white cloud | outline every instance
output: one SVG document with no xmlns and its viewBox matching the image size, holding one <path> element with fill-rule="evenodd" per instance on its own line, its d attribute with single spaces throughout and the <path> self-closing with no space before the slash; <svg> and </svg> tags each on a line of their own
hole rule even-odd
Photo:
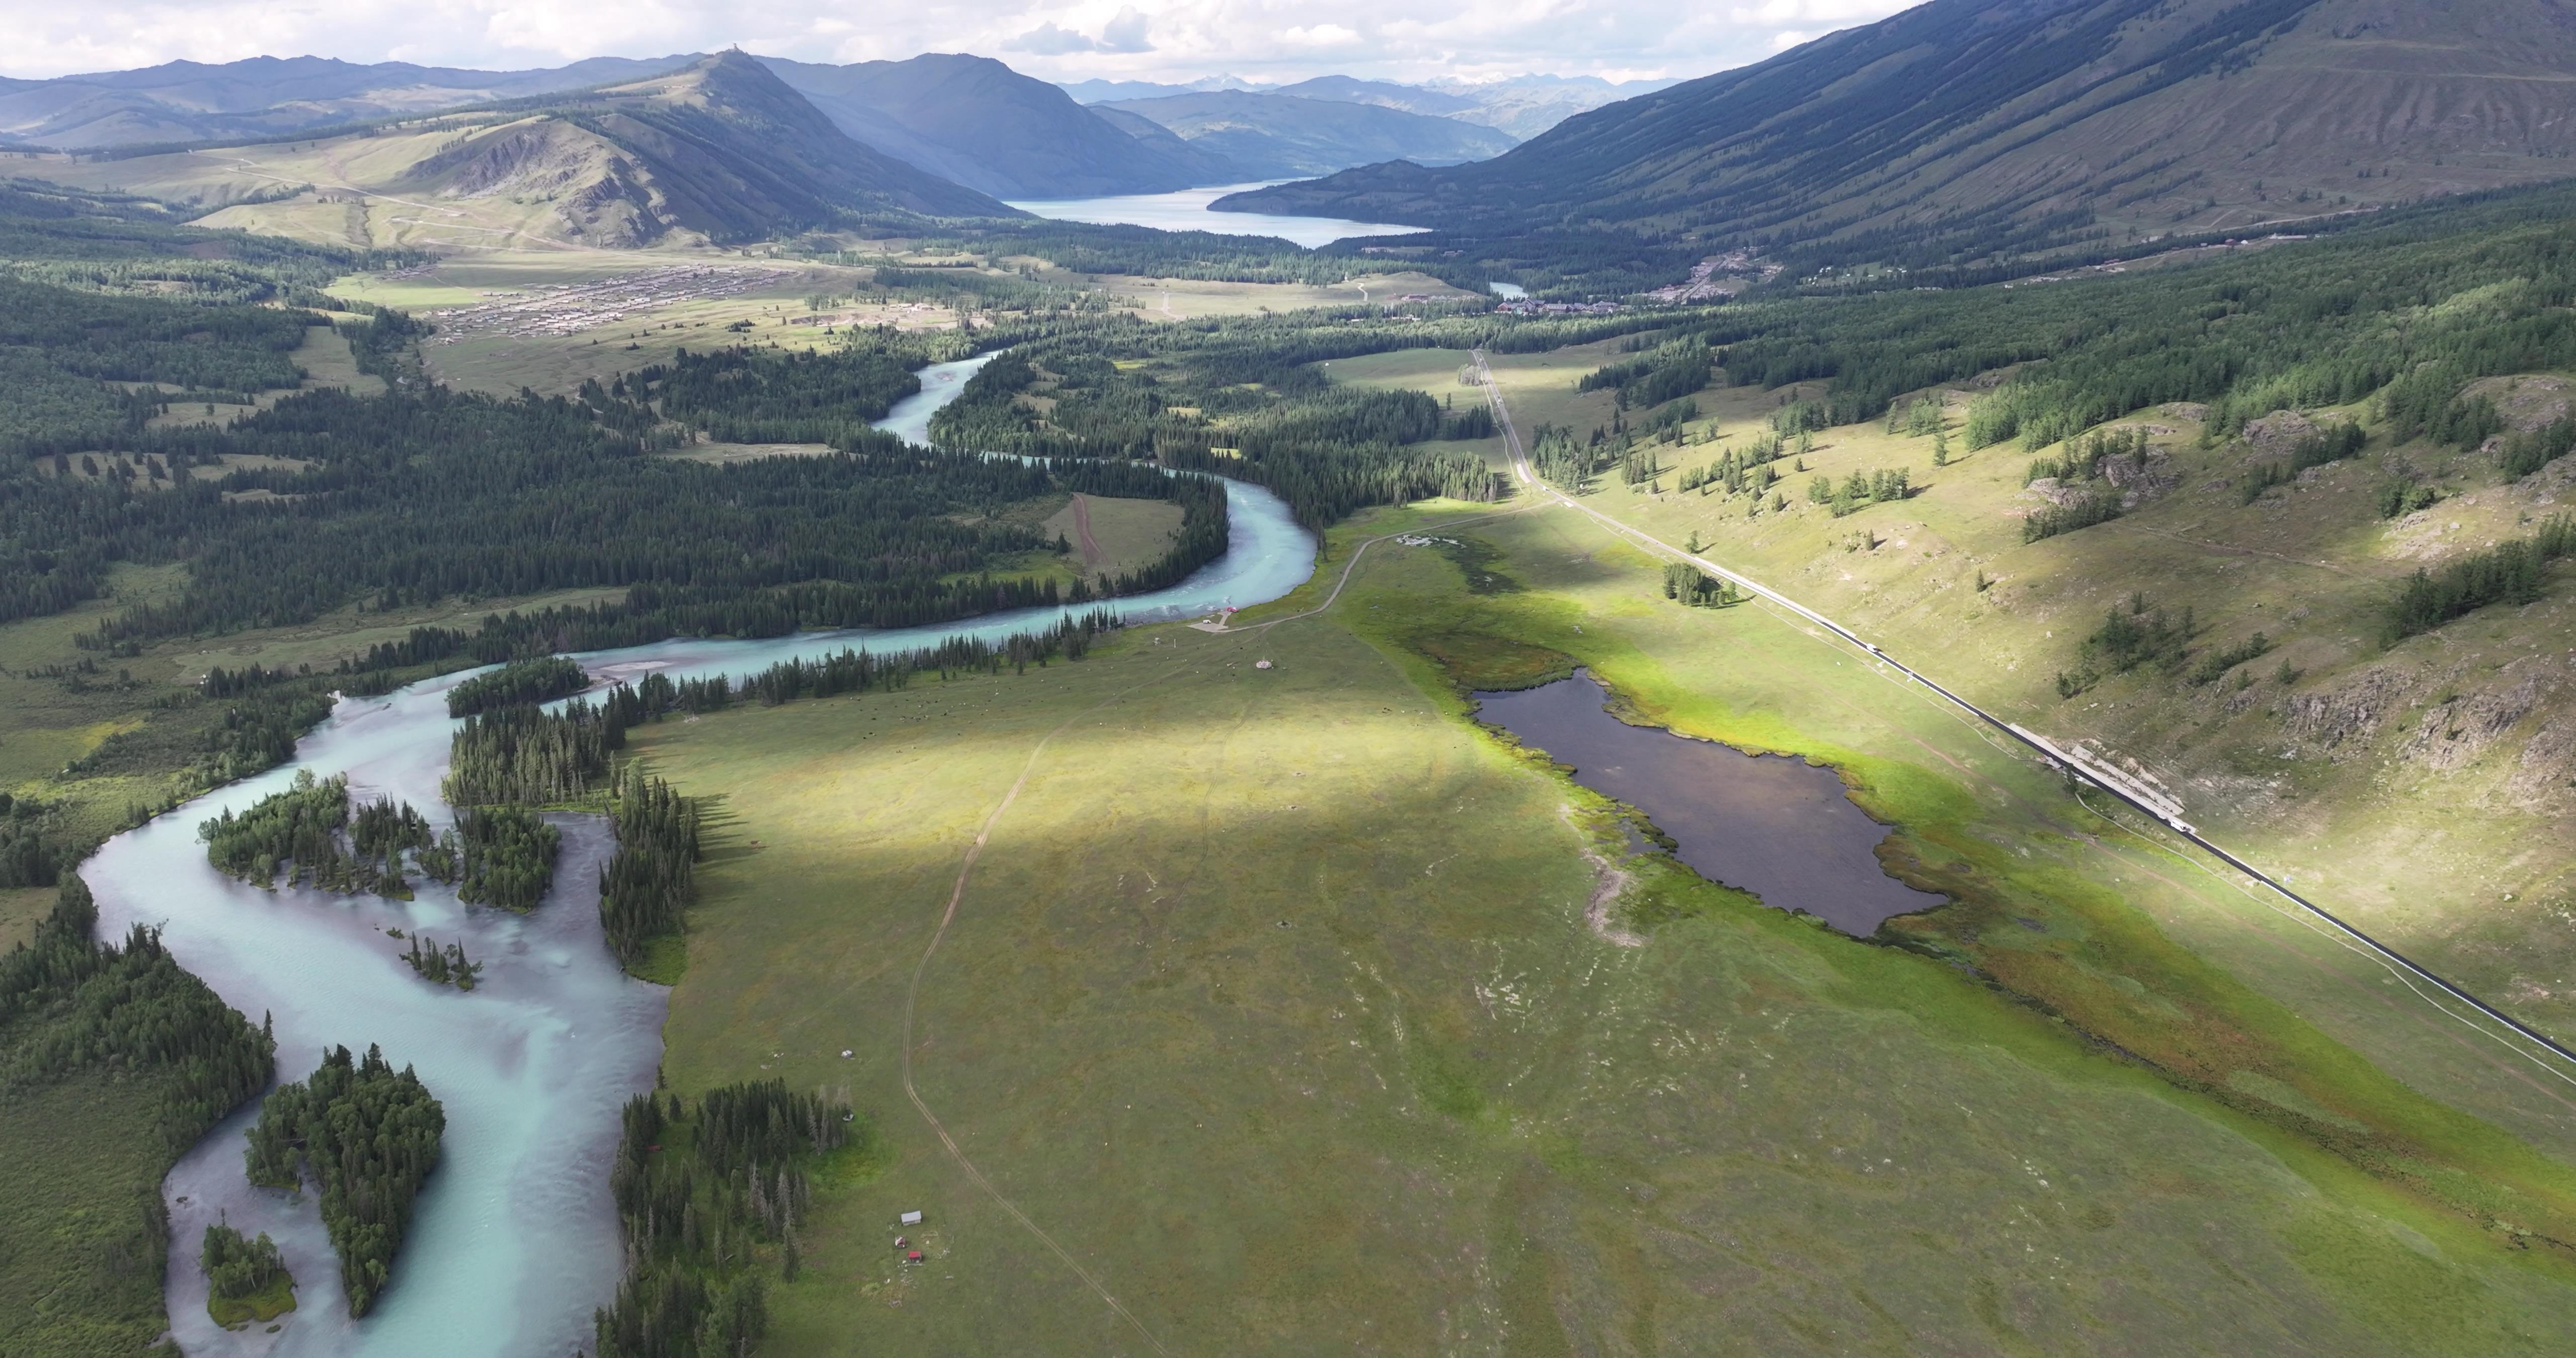
<svg viewBox="0 0 2576 1358">
<path fill-rule="evenodd" d="M 361 62 L 392 60 L 495 69 L 547 66 L 595 55 L 650 57 L 738 45 L 755 52 L 823 62 L 899 58 L 926 51 L 1009 53 L 1015 65 L 1044 78 L 1114 77 L 1181 81 L 1227 71 L 1253 80 L 1290 80 L 1332 72 L 1401 80 L 1543 73 L 1689 77 L 1751 61 L 1812 35 L 1892 13 L 1900 0 L 1731 0 L 1719 7 L 1692 0 L 1454 0 L 928 0 L 855 8 L 846 0 L 273 0 L 98 0 L 72 7 L 46 0 L 0 0 L 0 75 L 35 77 L 142 66 L 180 58 L 219 63 L 259 55 L 321 55 Z"/>
<path fill-rule="evenodd" d="M 1081 33 L 1060 28 L 1052 22 L 1045 22 L 1003 44 L 1006 50 L 1032 53 L 1040 55 L 1058 55 L 1096 50 L 1093 41 Z"/>
<path fill-rule="evenodd" d="M 1149 52 L 1154 48 L 1147 35 L 1149 19 L 1130 5 L 1124 8 L 1102 28 L 1097 50 L 1113 53 L 1128 54 Z"/>
<path fill-rule="evenodd" d="M 1359 33 L 1342 25 L 1329 23 L 1310 26 L 1289 28 L 1279 35 L 1281 40 L 1293 46 L 1311 48 L 1347 46 L 1361 41 Z"/>
</svg>

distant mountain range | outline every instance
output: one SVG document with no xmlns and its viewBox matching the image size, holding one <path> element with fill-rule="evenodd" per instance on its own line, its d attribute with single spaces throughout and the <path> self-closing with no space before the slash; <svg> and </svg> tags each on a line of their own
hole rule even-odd
<svg viewBox="0 0 2576 1358">
<path fill-rule="evenodd" d="M 911 165 L 997 197 L 1035 199 L 1159 192 L 1270 176 L 1244 175 L 1168 135 L 1143 138 L 1075 102 L 1059 87 L 1019 74 L 1000 61 L 969 55 L 929 54 L 910 59 L 831 66 L 764 58 L 760 61 L 852 137 Z"/>
<path fill-rule="evenodd" d="M 724 244 L 849 223 L 856 218 L 1013 217 L 1017 210 L 854 140 L 759 61 L 727 51 L 638 81 L 446 112 L 337 135 L 219 149 L 21 163 L 26 173 L 85 188 L 124 190 L 214 210 L 205 222 L 356 246 L 571 245 L 629 248 L 691 238 Z"/>
<path fill-rule="evenodd" d="M 1472 88 L 1474 95 L 1333 76 L 1271 91 L 1228 93 L 1128 83 L 1108 91 L 1137 97 L 1087 108 L 1064 88 L 1023 75 L 998 61 L 969 55 L 929 54 L 910 59 L 839 66 L 754 58 L 853 141 L 904 164 L 991 197 L 1030 200 L 1163 192 L 1193 186 L 1315 175 L 1390 158 L 1440 165 L 1499 154 L 1515 143 L 1502 100 L 1568 100 L 1588 106 L 1615 94 L 1606 82 L 1541 79 Z M 677 54 L 656 60 L 598 59 L 551 70 L 490 72 L 390 63 L 364 65 L 319 58 L 260 58 L 214 66 L 191 62 L 42 81 L 0 81 L 0 144 L 86 152 L 128 152 L 149 147 L 270 142 L 424 115 L 565 99 L 688 67 L 704 58 Z M 1546 119 L 1521 108 L 1520 122 Z M 1223 77 L 1202 85 L 1242 85 Z"/>
<path fill-rule="evenodd" d="M 1223 75 L 1181 86 L 1139 81 L 1088 80 L 1063 86 L 1077 101 L 1087 104 L 1170 97 L 1227 90 L 1374 105 L 1473 123 L 1501 130 L 1519 140 L 1535 136 L 1571 115 L 1679 83 L 1672 80 L 1637 80 L 1615 83 L 1595 77 L 1528 76 L 1485 82 L 1445 79 L 1419 85 L 1363 80 L 1336 74 L 1285 85 L 1258 84 Z"/>
<path fill-rule="evenodd" d="M 473 104 L 601 86 L 676 69 L 697 58 L 683 55 L 651 60 L 597 58 L 546 70 L 495 72 L 426 67 L 405 63 L 357 64 L 317 57 L 262 57 L 218 65 L 181 61 L 147 68 L 34 81 L 0 79 L 0 139 L 76 151 L 144 144 L 245 140 Z"/>
<path fill-rule="evenodd" d="M 1102 103 L 1093 110 L 1121 113 L 1157 124 L 1191 145 L 1232 165 L 1236 182 L 1320 174 L 1351 165 L 1397 160 L 1427 165 L 1447 165 L 1499 155 L 1517 143 L 1510 135 L 1480 125 L 1373 104 L 1239 91 L 1217 91 Z"/>
<path fill-rule="evenodd" d="M 2567 176 L 2576 165 L 2576 6 L 2552 0 L 1936 0 L 1883 21 L 1826 36 L 1770 60 L 1582 113 L 1498 158 L 1449 168 L 1384 163 L 1220 201 L 1222 207 L 1412 223 L 1488 239 L 1554 232 L 1617 232 L 1671 244 L 1763 249 L 1807 267 L 1878 262 L 1917 267 L 2096 250 L 2161 236 L 2247 231 L 2435 194 Z"/>
</svg>

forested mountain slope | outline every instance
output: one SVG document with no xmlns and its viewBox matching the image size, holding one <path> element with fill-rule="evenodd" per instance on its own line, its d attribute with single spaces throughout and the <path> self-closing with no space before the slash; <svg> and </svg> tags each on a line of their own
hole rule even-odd
<svg viewBox="0 0 2576 1358">
<path fill-rule="evenodd" d="M 995 59 L 960 54 L 927 54 L 902 61 L 876 61 L 837 66 L 764 58 L 763 63 L 855 140 L 923 170 L 996 197 L 1043 198 L 1162 192 L 1204 183 L 1226 182 L 1222 168 L 1166 138 L 1144 142 L 1074 102 L 1061 88 L 1018 73 Z"/>
<path fill-rule="evenodd" d="M 1100 107 L 1141 116 L 1165 127 L 1193 145 L 1232 161 L 1244 180 L 1319 173 L 1394 157 L 1430 165 L 1475 160 L 1500 154 L 1515 143 L 1507 133 L 1465 122 L 1371 104 L 1235 91 L 1217 91 L 1160 98 L 1111 102 Z"/>
<path fill-rule="evenodd" d="M 2387 0 L 1936 0 L 1883 21 L 1831 35 L 1772 59 L 1582 114 L 1497 160 L 1439 171 L 1393 163 L 1226 200 L 1243 208 L 1425 224 L 1481 235 L 1607 228 L 1676 243 L 1769 248 L 1794 265 L 1881 263 L 1909 267 L 2263 226 L 2447 193 L 2562 176 L 2576 145 L 2576 10 L 2561 0 L 2468 0 L 2437 6 Z"/>
<path fill-rule="evenodd" d="M 149 143 L 202 141 L 275 134 L 490 101 L 574 90 L 671 70 L 695 59 L 686 55 L 643 60 L 602 56 L 551 69 L 499 72 L 427 67 L 401 62 L 362 64 L 308 56 L 283 59 L 265 56 L 222 64 L 176 61 L 142 69 L 65 76 L 56 79 L 0 82 L 0 138 L 77 151 Z"/>
</svg>

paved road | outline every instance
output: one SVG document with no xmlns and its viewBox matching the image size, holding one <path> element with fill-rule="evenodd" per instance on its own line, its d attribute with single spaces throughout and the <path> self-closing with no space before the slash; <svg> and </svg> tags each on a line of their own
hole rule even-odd
<svg viewBox="0 0 2576 1358">
<path fill-rule="evenodd" d="M 1473 360 L 1503 435 L 1517 482 L 1543 499 L 1584 514 L 1616 534 L 1666 556 L 1686 561 L 1828 632 L 2036 754 L 2053 767 L 2062 768 L 2164 825 L 2168 830 L 2323 922 L 2370 954 L 2462 1002 L 2558 1062 L 2543 1064 L 2562 1079 L 2576 1082 L 2576 1053 L 2350 924 L 2205 836 L 2179 817 L 2179 805 L 2121 772 L 2061 749 L 2047 739 L 1981 708 L 1892 656 L 1839 623 L 1738 572 L 1655 538 L 1586 505 L 1536 477 L 1483 352 L 1477 349 Z"/>
</svg>

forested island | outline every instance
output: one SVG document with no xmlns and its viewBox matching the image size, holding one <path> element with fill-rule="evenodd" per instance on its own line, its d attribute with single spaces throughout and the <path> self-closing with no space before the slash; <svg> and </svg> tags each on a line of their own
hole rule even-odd
<svg viewBox="0 0 2576 1358">
<path fill-rule="evenodd" d="M 319 1182 L 321 1214 L 341 1264 L 343 1286 L 352 1316 L 364 1316 L 391 1279 L 394 1259 L 410 1223 L 414 1200 L 437 1163 L 446 1120 L 440 1105 L 408 1066 L 396 1073 L 372 1044 L 363 1058 L 354 1059 L 346 1047 L 334 1047 L 306 1080 L 282 1086 L 269 1095 L 249 1136 L 245 1168 L 253 1183 L 288 1189 L 300 1188 L 307 1173 Z"/>
<path fill-rule="evenodd" d="M 265 1232 L 248 1239 L 227 1224 L 208 1225 L 200 1243 L 199 1263 L 209 1283 L 208 1314 L 217 1324 L 232 1328 L 270 1321 L 295 1308 L 294 1284 L 276 1246 Z"/>
<path fill-rule="evenodd" d="M 494 671 L 465 680 L 450 690 L 446 701 L 451 717 L 469 717 L 493 708 L 546 702 L 582 691 L 590 680 L 578 662 L 563 656 L 543 656 L 509 662 Z"/>
</svg>

